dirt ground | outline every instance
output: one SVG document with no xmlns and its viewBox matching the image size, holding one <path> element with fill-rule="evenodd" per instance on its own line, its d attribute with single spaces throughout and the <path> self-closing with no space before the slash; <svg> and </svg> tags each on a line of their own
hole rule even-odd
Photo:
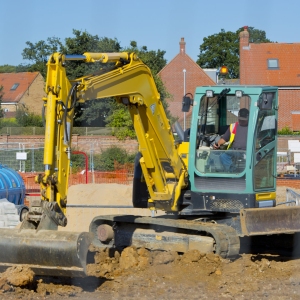
<svg viewBox="0 0 300 300">
<path fill-rule="evenodd" d="M 149 251 L 144 248 L 129 247 L 122 250 L 90 248 L 88 270 L 89 277 L 84 278 L 41 277 L 36 275 L 25 265 L 7 269 L 0 277 L 0 299 L 139 299 L 300 299 L 300 257 L 298 249 L 285 247 L 287 243 L 286 239 L 275 237 L 282 251 L 276 251 L 272 248 L 260 248 L 259 252 L 251 250 L 247 247 L 248 243 L 244 241 L 240 256 L 234 260 L 223 259 L 213 254 L 203 254 L 196 250 L 181 254 L 174 252 Z M 277 202 L 284 202 L 286 187 L 280 187 L 277 191 Z"/>
</svg>

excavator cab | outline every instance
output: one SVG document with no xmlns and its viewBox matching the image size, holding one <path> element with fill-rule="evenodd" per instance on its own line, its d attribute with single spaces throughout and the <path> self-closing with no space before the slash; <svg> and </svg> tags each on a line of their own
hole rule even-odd
<svg viewBox="0 0 300 300">
<path fill-rule="evenodd" d="M 193 105 L 189 142 L 189 160 L 188 169 L 190 181 L 190 190 L 189 197 L 185 197 L 183 201 L 184 208 L 180 214 L 229 213 L 239 213 L 241 209 L 259 207 L 275 207 L 276 192 L 276 169 L 277 137 L 276 139 L 278 110 L 277 97 L 277 88 L 271 87 L 258 87 L 226 86 L 222 85 L 214 87 L 200 87 L 196 89 Z M 246 149 L 230 148 L 226 144 L 220 149 L 216 150 L 213 146 L 227 130 L 231 124 L 238 122 L 238 113 L 241 108 L 245 108 L 249 111 Z M 224 157 L 229 158 L 232 166 L 228 167 L 224 162 Z"/>
</svg>

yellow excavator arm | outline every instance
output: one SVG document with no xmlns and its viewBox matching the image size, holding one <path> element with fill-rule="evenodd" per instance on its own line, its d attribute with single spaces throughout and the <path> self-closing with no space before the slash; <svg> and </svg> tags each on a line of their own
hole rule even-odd
<svg viewBox="0 0 300 300">
<path fill-rule="evenodd" d="M 44 101 L 46 123 L 45 134 L 44 157 L 45 173 L 35 179 L 40 183 L 42 199 L 51 202 L 56 202 L 64 214 L 66 209 L 71 147 L 72 127 L 76 102 L 84 102 L 90 100 L 112 97 L 119 103 L 124 104 L 128 109 L 133 122 L 139 145 L 139 151 L 142 155 L 140 163 L 149 194 L 148 205 L 150 209 L 162 209 L 166 211 L 177 211 L 181 190 L 187 186 L 187 171 L 186 164 L 180 153 L 180 146 L 175 141 L 170 123 L 166 115 L 150 69 L 133 53 L 121 52 L 123 53 L 85 53 L 81 55 L 65 55 L 55 52 L 49 59 L 47 66 L 46 92 L 47 96 Z M 88 75 L 71 81 L 67 77 L 64 65 L 69 60 L 79 60 L 91 63 L 97 62 L 108 63 L 115 62 L 114 68 L 107 71 L 101 71 L 99 75 Z"/>
</svg>

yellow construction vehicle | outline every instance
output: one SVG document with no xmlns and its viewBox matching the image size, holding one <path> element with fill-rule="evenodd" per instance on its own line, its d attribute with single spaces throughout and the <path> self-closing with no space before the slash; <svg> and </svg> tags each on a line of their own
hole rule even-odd
<svg viewBox="0 0 300 300">
<path fill-rule="evenodd" d="M 78 276 L 86 273 L 86 255 L 90 244 L 122 247 L 133 244 L 151 249 L 172 250 L 183 252 L 194 249 L 206 252 L 212 251 L 224 257 L 234 257 L 240 253 L 240 237 L 247 236 L 293 233 L 300 231 L 300 207 L 276 206 L 276 170 L 278 95 L 277 87 L 257 86 L 229 86 L 221 85 L 196 88 L 194 96 L 183 95 L 183 111 L 187 112 L 193 105 L 191 128 L 184 132 L 179 125 L 175 124 L 176 136 L 166 115 L 150 70 L 134 53 L 118 53 L 85 53 L 81 55 L 66 55 L 55 53 L 49 57 L 46 84 L 47 98 L 43 99 L 46 113 L 44 156 L 45 172 L 36 178 L 41 187 L 41 201 L 32 204 L 30 210 L 19 229 L 0 229 L 0 264 L 5 267 L 21 263 L 28 264 L 38 274 Z M 65 226 L 67 222 L 65 215 L 68 201 L 67 196 L 70 162 L 72 127 L 76 104 L 83 101 L 113 97 L 117 102 L 126 106 L 131 116 L 139 144 L 139 153 L 136 158 L 133 184 L 133 206 L 152 210 L 152 217 L 126 216 L 100 216 L 91 221 L 90 232 L 73 232 L 57 231 L 58 226 Z M 249 121 L 246 150 L 215 150 L 212 146 L 232 123 L 237 121 L 239 108 L 247 108 L 249 112 Z M 65 65 L 70 60 L 89 62 L 115 63 L 113 68 L 72 80 L 67 78 Z M 225 168 L 220 158 L 222 154 L 230 155 L 234 161 L 234 168 Z M 154 217 L 157 210 L 165 210 L 166 216 Z"/>
</svg>

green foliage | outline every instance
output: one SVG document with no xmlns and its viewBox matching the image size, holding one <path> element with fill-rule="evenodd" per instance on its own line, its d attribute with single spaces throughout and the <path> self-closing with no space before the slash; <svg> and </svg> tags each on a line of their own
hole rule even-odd
<svg viewBox="0 0 300 300">
<path fill-rule="evenodd" d="M 118 52 L 122 51 L 135 52 L 141 59 L 150 68 L 159 92 L 161 96 L 161 100 L 166 111 L 168 118 L 172 118 L 168 110 L 168 105 L 165 99 L 169 96 L 157 74 L 166 64 L 166 59 L 164 59 L 165 51 L 159 50 L 148 50 L 146 46 L 138 47 L 136 42 L 132 41 L 129 47 L 122 49 L 117 39 L 112 39 L 105 37 L 100 38 L 98 35 L 92 35 L 88 32 L 73 29 L 73 36 L 65 39 L 65 44 L 55 37 L 49 38 L 45 41 L 42 40 L 36 43 L 26 42 L 27 47 L 22 51 L 23 58 L 32 61 L 33 65 L 23 66 L 18 66 L 19 70 L 23 68 L 27 71 L 39 71 L 46 79 L 46 64 L 48 56 L 54 52 L 61 52 L 67 54 L 82 54 L 86 52 Z M 135 134 L 130 116 L 126 109 L 120 105 L 118 105 L 111 99 L 103 99 L 99 100 L 91 100 L 84 104 L 77 104 L 74 122 L 74 126 L 112 126 L 115 128 L 114 133 L 119 139 L 123 139 L 127 137 L 134 138 Z M 79 78 L 86 75 L 111 68 L 113 64 L 89 63 L 85 63 L 81 61 L 66 61 L 66 67 L 67 75 L 69 79 Z M 20 123 L 27 124 L 28 118 L 22 112 Z"/>
<path fill-rule="evenodd" d="M 41 149 L 26 149 L 27 155 L 27 159 L 25 162 L 25 169 L 27 173 L 29 171 L 34 172 L 44 172 L 43 157 L 44 159 L 44 150 L 43 148 Z"/>
<path fill-rule="evenodd" d="M 157 51 L 151 50 L 149 52 L 146 46 L 142 46 L 141 48 L 138 48 L 137 44 L 135 41 L 131 41 L 130 46 L 131 47 L 125 47 L 122 51 L 129 52 L 135 52 L 144 63 L 150 68 L 153 75 L 157 75 L 160 70 L 165 67 L 165 66 L 167 62 L 164 56 L 166 52 L 159 49 Z"/>
<path fill-rule="evenodd" d="M 27 71 L 33 72 L 35 71 L 39 72 L 44 76 L 42 77 L 46 78 L 46 65 L 48 58 L 49 55 L 55 52 L 61 52 L 63 48 L 63 45 L 59 38 L 54 37 L 50 37 L 45 41 L 41 40 L 35 43 L 34 43 L 27 41 L 26 43 L 27 47 L 23 49 L 22 55 L 24 60 L 25 59 L 30 61 L 34 61 L 32 65 L 28 66 Z"/>
<path fill-rule="evenodd" d="M 110 99 L 91 100 L 83 104 L 81 104 L 77 105 L 76 110 L 76 114 L 74 124 L 74 126 L 98 127 L 105 127 L 106 123 L 105 119 L 109 115 L 111 110 L 112 102 L 116 102 L 113 99 L 109 98 Z"/>
<path fill-rule="evenodd" d="M 14 66 L 6 64 L 7 65 L 4 65 L 0 66 L 0 73 L 11 73 L 16 72 L 16 66 Z"/>
<path fill-rule="evenodd" d="M 122 105 L 117 104 L 114 99 L 103 99 L 86 102 L 83 112 L 79 108 L 76 117 L 76 125 L 93 126 L 103 126 L 104 123 L 108 127 L 114 127 L 113 133 L 118 139 L 122 140 L 126 138 L 135 138 L 135 133 L 130 115 L 126 108 Z M 139 49 L 136 42 L 132 41 L 131 43 L 131 47 L 123 49 L 123 51 L 130 52 L 135 52 L 141 59 L 151 70 L 152 74 L 154 74 L 154 79 L 161 97 L 161 100 L 166 111 L 168 117 L 171 118 L 170 112 L 168 110 L 168 104 L 165 99 L 169 97 L 169 96 L 160 78 L 156 74 L 166 65 L 166 61 L 163 57 L 166 52 L 161 50 L 155 51 L 148 51 L 146 45 Z M 101 40 L 101 49 L 97 52 L 103 52 L 120 51 L 120 45 L 113 41 L 106 38 Z"/>
<path fill-rule="evenodd" d="M 119 140 L 123 140 L 127 138 L 127 137 L 131 138 L 135 138 L 136 136 L 131 117 L 128 111 L 128 109 L 121 104 L 115 104 L 114 106 L 115 108 L 112 113 L 106 118 L 107 124 L 108 127 L 112 127 L 113 129 L 112 134 L 118 138 Z"/>
<path fill-rule="evenodd" d="M 203 42 L 200 46 L 200 53 L 198 56 L 197 64 L 202 68 L 215 68 L 219 69 L 222 65 L 226 65 L 229 70 L 228 78 L 239 78 L 239 33 L 245 29 L 239 28 L 236 32 L 226 31 L 221 28 L 221 32 L 204 38 Z M 250 35 L 250 43 L 266 43 L 271 41 L 266 38 L 266 34 L 265 31 L 254 29 L 254 27 L 247 27 Z"/>
<path fill-rule="evenodd" d="M 71 161 L 72 173 L 76 173 L 80 171 L 84 168 L 85 164 L 85 156 L 81 154 L 77 154 L 71 153 Z"/>
<path fill-rule="evenodd" d="M 119 42 L 115 39 L 110 39 L 106 37 L 100 38 L 96 35 L 94 36 L 86 32 L 82 32 L 78 30 L 72 30 L 75 37 L 66 39 L 66 44 L 63 51 L 68 54 L 82 54 L 86 52 L 119 52 L 121 49 Z M 99 100 L 92 100 L 85 103 L 77 105 L 74 126 L 105 126 L 106 122 L 105 121 L 106 116 L 110 113 L 112 99 L 103 99 Z M 99 63 L 88 64 L 81 62 L 74 62 L 70 61 L 66 63 L 67 74 L 70 79 L 78 78 L 85 75 L 99 71 L 102 68 L 106 69 L 110 66 Z"/>
<path fill-rule="evenodd" d="M 84 32 L 77 30 L 73 29 L 74 37 L 66 38 L 65 41 L 65 45 L 63 49 L 63 53 L 70 54 L 82 54 L 86 52 L 119 52 L 121 48 L 119 42 L 115 39 L 110 39 L 106 37 L 102 38 L 99 38 L 98 35 L 92 35 L 85 31 Z M 97 71 L 102 67 L 108 68 L 107 66 L 100 63 L 86 63 L 78 61 L 69 61 L 66 63 L 66 67 L 68 78 L 73 79 L 81 77 Z"/>
<path fill-rule="evenodd" d="M 29 64 L 25 65 L 25 64 L 23 65 L 21 64 L 17 66 L 7 65 L 8 64 L 0 66 L 0 73 L 11 73 L 28 72 L 32 72 L 36 71 L 35 67 L 34 66 Z"/>
<path fill-rule="evenodd" d="M 0 121 L 0 128 L 9 127 L 19 127 L 19 124 L 18 124 L 16 119 L 15 118 L 11 118 L 5 119 L 7 118 L 1 118 Z"/>
<path fill-rule="evenodd" d="M 130 47 L 123 49 L 124 51 L 129 52 L 135 52 L 144 63 L 149 67 L 151 71 L 157 88 L 160 95 L 163 106 L 169 119 L 173 119 L 168 109 L 168 104 L 166 98 L 170 97 L 169 93 L 166 90 L 161 80 L 156 74 L 166 65 L 166 61 L 164 58 L 165 51 L 158 50 L 156 51 L 148 51 L 147 47 L 145 46 L 138 48 L 137 43 L 131 40 Z M 118 139 L 122 140 L 126 138 L 135 138 L 136 136 L 130 115 L 127 109 L 122 105 L 115 105 L 113 109 L 106 119 L 108 127 L 114 127 L 113 133 Z"/>
<path fill-rule="evenodd" d="M 256 29 L 253 27 L 248 27 L 249 37 L 249 42 L 252 43 L 268 43 L 273 42 L 267 38 L 266 37 L 266 32 L 262 30 Z M 244 31 L 244 28 L 242 27 L 237 30 L 237 34 L 238 34 L 242 31 Z"/>
<path fill-rule="evenodd" d="M 298 132 L 295 132 L 293 131 L 287 126 L 285 127 L 280 130 L 278 130 L 278 135 L 299 135 L 300 133 L 300 132 L 296 131 Z"/>
<path fill-rule="evenodd" d="M 111 171 L 115 170 L 115 166 L 116 164 L 121 165 L 119 164 L 123 165 L 129 162 L 134 162 L 133 155 L 129 155 L 126 150 L 123 149 L 116 146 L 113 146 L 109 148 L 102 152 L 100 156 L 95 156 L 94 159 L 94 169 L 96 170 L 107 171 Z"/>
<path fill-rule="evenodd" d="M 16 112 L 16 116 L 17 124 L 22 127 L 30 127 L 28 126 L 35 127 L 41 127 L 43 126 L 42 117 L 32 112 L 31 112 L 26 108 L 20 107 Z"/>
</svg>

